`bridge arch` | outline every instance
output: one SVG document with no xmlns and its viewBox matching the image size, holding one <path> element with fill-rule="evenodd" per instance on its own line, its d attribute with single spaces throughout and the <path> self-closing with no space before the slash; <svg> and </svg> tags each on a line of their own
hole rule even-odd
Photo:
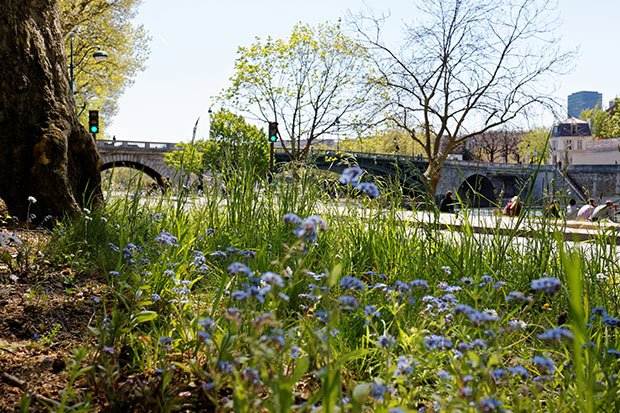
<svg viewBox="0 0 620 413">
<path fill-rule="evenodd" d="M 103 172 L 103 171 L 117 167 L 126 167 L 134 169 L 144 173 L 157 182 L 160 187 L 165 187 L 168 185 L 161 173 L 150 167 L 139 162 L 132 161 L 128 160 L 119 160 L 121 161 L 116 161 L 105 163 L 101 166 L 100 171 Z"/>
<path fill-rule="evenodd" d="M 466 205 L 476 207 L 490 207 L 496 205 L 497 203 L 496 189 L 491 181 L 487 176 L 480 174 L 472 174 L 465 179 L 460 185 L 458 189 L 458 196 Z"/>
</svg>

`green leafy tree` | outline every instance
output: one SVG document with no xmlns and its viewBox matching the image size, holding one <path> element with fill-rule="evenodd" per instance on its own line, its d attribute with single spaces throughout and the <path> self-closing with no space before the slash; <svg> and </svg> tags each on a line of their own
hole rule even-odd
<svg viewBox="0 0 620 413">
<path fill-rule="evenodd" d="M 176 146 L 181 149 L 165 154 L 165 162 L 178 169 L 182 169 L 186 172 L 200 175 L 207 171 L 214 173 L 246 167 L 252 167 L 258 177 L 265 177 L 269 166 L 269 144 L 265 133 L 257 127 L 245 121 L 243 117 L 224 109 L 212 114 L 211 124 L 209 134 L 209 139 L 186 143 L 181 143 Z"/>
<path fill-rule="evenodd" d="M 597 107 L 593 109 L 582 111 L 581 118 L 590 122 L 592 131 L 592 135 L 602 139 L 619 138 L 620 136 L 620 98 L 615 98 L 610 108 L 606 111 Z"/>
<path fill-rule="evenodd" d="M 101 114 L 100 123 L 105 124 L 117 113 L 118 101 L 126 88 L 132 84 L 136 74 L 144 69 L 149 50 L 148 45 L 149 39 L 143 26 L 132 23 L 142 0 L 58 0 L 62 28 L 67 56 L 71 56 L 71 47 L 73 51 L 74 97 L 81 123 L 85 125 L 87 114 L 86 109 L 99 110 Z M 107 60 L 98 62 L 91 57 L 99 47 L 109 55 Z"/>
<path fill-rule="evenodd" d="M 548 141 L 550 134 L 550 128 L 539 127 L 524 134 L 521 138 L 517 146 L 517 152 L 519 159 L 522 163 L 534 163 L 545 162 L 545 160 L 549 158 L 550 153 L 550 149 Z"/>
<path fill-rule="evenodd" d="M 430 199 L 435 196 L 444 164 L 449 155 L 471 138 L 509 123 L 540 109 L 542 104 L 555 105 L 552 92 L 544 86 L 566 67 L 573 54 L 561 52 L 553 32 L 555 18 L 550 0 L 420 0 L 416 2 L 420 11 L 416 22 L 405 27 L 405 42 L 400 48 L 385 41 L 381 36 L 385 18 L 362 15 L 352 21 L 367 48 L 372 51 L 378 75 L 373 79 L 385 94 L 384 110 L 389 120 L 400 129 L 406 130 L 423 148 L 429 161 L 423 180 Z"/>
<path fill-rule="evenodd" d="M 300 24 L 295 26 L 289 38 L 284 40 L 268 38 L 263 42 L 260 38 L 252 45 L 238 49 L 232 84 L 221 96 L 223 101 L 265 122 L 272 121 L 278 122 L 281 143 L 286 152 L 297 158 L 304 158 L 307 154 L 311 144 L 321 137 L 334 136 L 335 131 L 344 130 L 357 122 L 353 117 L 364 105 L 370 90 L 364 79 L 368 68 L 365 49 L 342 33 L 339 25 L 323 24 L 314 27 Z"/>
</svg>

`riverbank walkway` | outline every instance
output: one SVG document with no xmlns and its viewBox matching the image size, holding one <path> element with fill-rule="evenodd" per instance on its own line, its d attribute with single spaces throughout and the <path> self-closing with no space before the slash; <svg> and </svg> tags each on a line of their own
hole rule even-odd
<svg viewBox="0 0 620 413">
<path fill-rule="evenodd" d="M 432 212 L 421 211 L 419 212 L 409 212 L 410 217 L 403 216 L 417 222 L 436 225 L 441 229 L 450 230 L 466 230 L 468 225 L 471 231 L 475 233 L 503 235 L 513 235 L 525 237 L 530 237 L 542 232 L 557 233 L 563 236 L 565 240 L 575 242 L 590 241 L 600 238 L 605 238 L 607 242 L 614 243 L 620 246 L 620 224 L 608 221 L 592 222 L 577 221 L 558 219 L 545 219 L 533 216 L 511 217 L 500 215 L 487 215 L 465 214 L 460 212 L 456 214 L 440 213 L 438 217 Z"/>
</svg>

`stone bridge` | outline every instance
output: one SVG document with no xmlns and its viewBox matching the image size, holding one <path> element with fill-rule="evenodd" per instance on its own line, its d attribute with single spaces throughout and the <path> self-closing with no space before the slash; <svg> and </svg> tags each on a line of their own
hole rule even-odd
<svg viewBox="0 0 620 413">
<path fill-rule="evenodd" d="M 175 180 L 177 171 L 167 165 L 164 161 L 163 154 L 175 150 L 175 143 L 159 143 L 153 142 L 96 140 L 97 147 L 102 159 L 101 171 L 116 167 L 127 167 L 142 171 L 158 183 L 162 187 L 166 185 L 164 180 Z"/>
<path fill-rule="evenodd" d="M 571 165 L 564 171 L 553 165 L 535 165 L 483 163 L 453 160 L 447 160 L 437 189 L 438 195 L 450 190 L 472 205 L 484 207 L 500 203 L 514 195 L 529 196 L 533 203 L 542 203 L 546 197 L 557 192 L 583 200 L 588 196 L 599 198 L 614 197 L 620 193 L 620 165 Z M 348 166 L 356 164 L 372 175 L 393 180 L 402 184 L 405 192 L 414 197 L 417 189 L 422 189 L 419 178 L 428 165 L 427 160 L 411 156 L 335 151 L 321 151 L 311 153 L 312 163 L 318 168 L 340 173 Z M 132 141 L 97 141 L 97 145 L 103 161 L 102 170 L 120 166 L 125 166 L 140 170 L 163 186 L 164 178 L 176 179 L 176 172 L 163 162 L 163 154 L 175 149 L 176 144 Z M 281 164 L 289 161 L 289 157 L 283 151 L 276 151 L 275 158 L 276 164 Z"/>
</svg>

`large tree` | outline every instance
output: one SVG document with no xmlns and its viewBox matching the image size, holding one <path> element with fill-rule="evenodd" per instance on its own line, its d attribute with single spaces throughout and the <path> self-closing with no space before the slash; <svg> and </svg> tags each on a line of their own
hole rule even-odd
<svg viewBox="0 0 620 413">
<path fill-rule="evenodd" d="M 100 175 L 99 171 L 100 161 L 93 139 L 80 124 L 76 115 L 75 104 L 69 89 L 68 68 L 56 0 L 4 0 L 0 17 L 0 149 L 0 197 L 5 201 L 10 213 L 24 220 L 28 212 L 37 214 L 40 218 L 48 214 L 55 216 L 78 213 L 88 203 L 101 201 Z M 31 205 L 30 196 L 39 201 Z"/>
<path fill-rule="evenodd" d="M 354 115 L 365 104 L 369 91 L 368 84 L 364 82 L 364 75 L 368 69 L 365 49 L 342 33 L 339 25 L 322 24 L 316 27 L 302 24 L 295 26 L 289 38 L 275 40 L 269 37 L 265 42 L 258 39 L 252 46 L 239 47 L 232 84 L 223 94 L 223 103 L 248 113 L 263 122 L 278 121 L 281 144 L 287 152 L 298 159 L 306 156 L 312 143 L 321 138 L 334 138 L 336 133 L 355 123 Z"/>
<path fill-rule="evenodd" d="M 593 136 L 605 139 L 616 138 L 620 138 L 620 98 L 616 97 L 610 106 L 607 110 L 603 110 L 598 107 L 592 109 L 586 110 L 581 113 L 581 118 L 590 122 Z"/>
<path fill-rule="evenodd" d="M 430 196 L 435 194 L 444 163 L 450 153 L 469 139 L 525 116 L 542 104 L 553 105 L 552 92 L 547 86 L 553 83 L 553 77 L 567 67 L 572 54 L 561 52 L 552 31 L 554 25 L 551 0 L 419 0 L 419 18 L 405 29 L 405 41 L 401 47 L 394 47 L 382 38 L 384 18 L 372 16 L 357 16 L 353 21 L 367 48 L 372 51 L 379 74 L 375 80 L 386 92 L 385 110 L 390 121 L 410 134 L 413 139 L 422 145 L 430 162 L 423 179 Z"/>
<path fill-rule="evenodd" d="M 149 51 L 148 44 L 149 39 L 143 26 L 134 24 L 132 21 L 142 0 L 58 0 L 62 28 L 67 56 L 73 48 L 74 97 L 78 112 L 83 123 L 86 121 L 87 109 L 98 109 L 101 114 L 100 121 L 105 133 L 105 125 L 117 112 L 119 98 L 127 87 L 131 85 L 136 74 L 143 69 Z M 106 61 L 98 62 L 91 55 L 99 48 L 110 56 Z"/>
</svg>

